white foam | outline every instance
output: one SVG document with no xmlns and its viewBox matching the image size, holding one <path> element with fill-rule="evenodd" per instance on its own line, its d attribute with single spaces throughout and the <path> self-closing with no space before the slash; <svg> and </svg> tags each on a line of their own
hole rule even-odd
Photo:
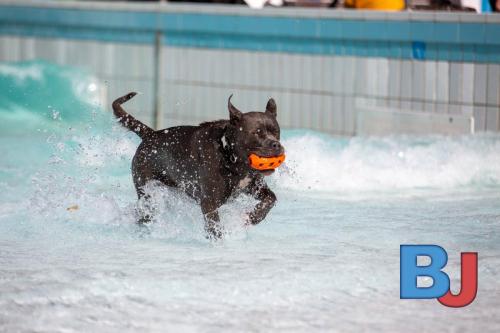
<svg viewBox="0 0 500 333">
<path fill-rule="evenodd" d="M 5 76 L 9 76 L 15 78 L 18 83 L 22 83 L 28 79 L 39 81 L 41 81 L 43 77 L 43 70 L 41 66 L 37 64 L 32 64 L 25 66 L 21 66 L 14 64 L 0 63 L 0 75 Z"/>
<path fill-rule="evenodd" d="M 457 137 L 400 137 L 336 139 L 323 137 L 312 134 L 303 134 L 283 141 L 287 151 L 286 166 L 274 176 L 277 186 L 287 189 L 331 191 L 377 191 L 419 188 L 448 188 L 464 186 L 497 186 L 500 182 L 500 137 L 491 134 Z"/>
<path fill-rule="evenodd" d="M 98 78 L 88 73 L 80 72 L 76 71 L 71 68 L 65 68 L 65 70 L 61 71 L 60 74 L 63 77 L 67 78 L 68 82 L 70 82 L 72 87 L 73 93 L 78 100 L 83 101 L 91 105 L 96 106 L 104 106 L 102 105 L 105 101 L 103 97 L 105 95 L 104 92 L 105 87 Z"/>
</svg>

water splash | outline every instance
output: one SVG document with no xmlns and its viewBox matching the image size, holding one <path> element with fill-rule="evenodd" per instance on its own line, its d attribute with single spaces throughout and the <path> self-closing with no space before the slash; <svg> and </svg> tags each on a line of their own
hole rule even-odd
<svg viewBox="0 0 500 333">
<path fill-rule="evenodd" d="M 347 192 L 368 191 L 379 192 L 412 189 L 447 189 L 468 187 L 498 187 L 500 183 L 500 136 L 493 134 L 486 134 L 449 137 L 437 136 L 416 137 L 412 136 L 394 136 L 384 137 L 337 139 L 305 131 L 292 133 L 283 141 L 287 151 L 287 169 L 280 170 L 275 180 L 278 187 L 286 189 Z"/>
</svg>

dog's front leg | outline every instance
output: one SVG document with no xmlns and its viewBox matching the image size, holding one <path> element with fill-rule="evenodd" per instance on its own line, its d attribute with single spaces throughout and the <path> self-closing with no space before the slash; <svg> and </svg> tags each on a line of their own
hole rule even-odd
<svg viewBox="0 0 500 333">
<path fill-rule="evenodd" d="M 251 193 L 255 199 L 259 200 L 259 203 L 255 207 L 253 211 L 249 215 L 249 222 L 254 225 L 260 223 L 267 215 L 276 202 L 276 195 L 268 187 L 263 181 L 259 184 L 254 184 L 251 188 Z"/>
<path fill-rule="evenodd" d="M 204 216 L 205 222 L 205 230 L 208 234 L 208 238 L 212 240 L 216 240 L 222 238 L 222 232 L 223 232 L 219 217 L 218 210 L 218 205 L 210 198 L 202 200 L 201 204 L 202 212 Z"/>
</svg>

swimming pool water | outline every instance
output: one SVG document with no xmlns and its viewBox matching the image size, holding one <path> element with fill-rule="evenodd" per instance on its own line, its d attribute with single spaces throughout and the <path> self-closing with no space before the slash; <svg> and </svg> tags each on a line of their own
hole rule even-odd
<svg viewBox="0 0 500 333">
<path fill-rule="evenodd" d="M 374 138 L 336 138 L 304 130 L 284 131 L 284 144 L 287 150 L 287 164 L 268 180 L 280 201 L 260 226 L 243 228 L 241 212 L 255 204 L 252 199 L 243 196 L 223 207 L 222 218 L 227 233 L 224 241 L 213 245 L 204 238 L 202 217 L 198 207 L 183 195 L 153 185 L 149 190 L 161 211 L 155 223 L 143 228 L 134 223 L 135 194 L 130 174 L 130 162 L 139 139 L 119 127 L 101 105 L 91 76 L 72 69 L 41 62 L 0 65 L 0 277 L 0 331 L 66 331 L 118 332 L 127 331 L 267 331 L 402 332 L 444 331 L 499 332 L 500 260 L 500 136 L 492 134 L 450 137 L 434 136 L 397 136 Z M 399 245 L 409 243 L 442 245 L 448 252 L 450 261 L 446 269 L 452 280 L 452 290 L 457 291 L 459 280 L 459 251 L 479 251 L 479 289 L 476 301 L 464 309 L 443 308 L 436 300 L 399 300 Z"/>
</svg>

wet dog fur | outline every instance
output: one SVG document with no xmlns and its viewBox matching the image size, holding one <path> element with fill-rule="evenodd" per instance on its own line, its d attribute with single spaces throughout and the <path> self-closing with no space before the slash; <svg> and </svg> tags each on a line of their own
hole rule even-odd
<svg viewBox="0 0 500 333">
<path fill-rule="evenodd" d="M 273 170 L 258 171 L 250 167 L 248 157 L 251 153 L 264 157 L 281 155 L 285 152 L 280 142 L 280 129 L 277 119 L 277 106 L 272 98 L 268 101 L 264 112 L 241 112 L 231 102 L 231 95 L 228 100 L 229 120 L 220 120 L 202 123 L 197 126 L 178 126 L 155 131 L 130 115 L 122 108 L 122 104 L 134 97 L 137 93 L 132 92 L 115 100 L 112 104 L 115 115 L 121 124 L 138 135 L 142 140 L 132 161 L 132 175 L 139 200 L 149 200 L 143 188 L 149 181 L 158 181 L 167 186 L 181 189 L 200 204 L 205 220 L 205 229 L 209 237 L 215 239 L 221 238 L 223 234 L 219 219 L 218 209 L 230 198 L 244 192 L 254 197 L 258 202 L 254 208 L 248 215 L 248 224 L 259 224 L 275 204 L 276 197 L 266 184 L 264 177 L 271 174 Z M 141 223 L 149 222 L 152 217 L 149 213 L 139 211 Z"/>
</svg>

